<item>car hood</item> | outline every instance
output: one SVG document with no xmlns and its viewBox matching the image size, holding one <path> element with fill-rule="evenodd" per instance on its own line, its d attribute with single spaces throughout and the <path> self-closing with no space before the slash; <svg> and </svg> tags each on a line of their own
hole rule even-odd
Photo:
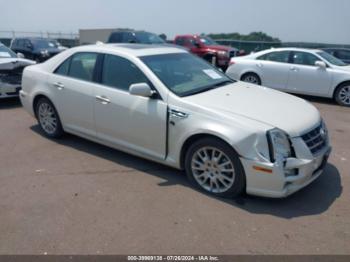
<svg viewBox="0 0 350 262">
<path fill-rule="evenodd" d="M 19 58 L 0 58 L 0 70 L 13 70 L 19 67 L 22 67 L 35 64 L 36 62 L 31 60 Z"/>
<path fill-rule="evenodd" d="M 225 114 L 231 117 L 238 115 L 260 122 L 273 128 L 279 128 L 285 131 L 292 137 L 300 136 L 320 122 L 320 115 L 317 109 L 312 105 L 304 100 L 297 97 L 267 88 L 242 82 L 236 82 L 236 83 L 184 98 L 188 101 L 199 106 L 216 111 L 219 114 Z"/>
<path fill-rule="evenodd" d="M 338 66 L 336 67 L 337 69 L 342 71 L 349 72 L 350 74 L 350 65 L 346 65 L 348 66 Z"/>
</svg>

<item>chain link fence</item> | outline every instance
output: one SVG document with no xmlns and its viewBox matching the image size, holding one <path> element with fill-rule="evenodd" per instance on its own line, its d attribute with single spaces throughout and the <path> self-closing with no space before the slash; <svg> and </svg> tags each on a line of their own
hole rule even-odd
<svg viewBox="0 0 350 262">
<path fill-rule="evenodd" d="M 71 32 L 72 33 L 54 32 L 47 32 L 41 31 L 37 32 L 19 31 L 0 31 L 0 42 L 8 46 L 10 45 L 12 39 L 18 37 L 35 37 L 46 38 L 55 39 L 59 41 L 63 46 L 71 47 L 75 46 L 79 44 L 79 35 L 80 34 Z"/>
</svg>

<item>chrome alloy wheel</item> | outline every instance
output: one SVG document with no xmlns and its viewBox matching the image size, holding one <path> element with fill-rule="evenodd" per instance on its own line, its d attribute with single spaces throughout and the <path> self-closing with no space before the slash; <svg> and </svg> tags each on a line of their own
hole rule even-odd
<svg viewBox="0 0 350 262">
<path fill-rule="evenodd" d="M 55 133 L 57 128 L 57 117 L 54 108 L 49 104 L 44 102 L 39 105 L 38 116 L 40 124 L 43 129 L 46 133 L 51 134 Z"/>
<path fill-rule="evenodd" d="M 207 191 L 214 193 L 221 193 L 225 192 L 231 188 L 234 183 L 235 177 L 235 173 L 234 166 L 231 160 L 220 150 L 216 148 L 212 147 L 203 147 L 196 151 L 193 155 L 191 163 L 191 168 L 193 176 L 200 186 Z"/>
<path fill-rule="evenodd" d="M 338 94 L 338 97 L 340 101 L 344 104 L 349 106 L 350 104 L 350 86 L 343 86 Z"/>
</svg>

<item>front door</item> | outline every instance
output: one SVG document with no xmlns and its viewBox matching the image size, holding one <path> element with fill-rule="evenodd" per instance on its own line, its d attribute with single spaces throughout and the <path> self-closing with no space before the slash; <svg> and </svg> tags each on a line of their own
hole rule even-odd
<svg viewBox="0 0 350 262">
<path fill-rule="evenodd" d="M 315 65 L 315 62 L 322 60 L 313 54 L 305 52 L 298 51 L 294 51 L 292 55 L 292 63 L 290 66 L 290 75 L 287 87 L 288 92 L 313 95 L 328 95 L 331 84 L 332 79 L 331 72 L 326 68 L 321 68 Z"/>
<path fill-rule="evenodd" d="M 148 98 L 130 95 L 129 90 L 130 85 L 137 83 L 147 83 L 151 85 L 148 79 L 137 66 L 127 59 L 119 56 L 111 55 L 106 54 L 103 59 L 101 77 L 100 82 L 102 83 L 94 89 L 95 101 L 95 118 L 97 134 L 98 138 L 116 147 L 120 147 L 130 151 L 144 154 L 159 159 L 164 159 L 166 154 L 167 110 L 167 104 L 160 98 Z"/>
</svg>

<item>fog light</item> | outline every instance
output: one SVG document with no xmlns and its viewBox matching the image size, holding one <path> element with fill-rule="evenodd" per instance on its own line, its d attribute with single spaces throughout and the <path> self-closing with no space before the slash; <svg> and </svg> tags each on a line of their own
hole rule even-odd
<svg viewBox="0 0 350 262">
<path fill-rule="evenodd" d="M 298 174 L 298 169 L 286 169 L 285 171 L 284 169 L 285 176 L 288 177 L 293 176 L 297 176 Z"/>
</svg>

